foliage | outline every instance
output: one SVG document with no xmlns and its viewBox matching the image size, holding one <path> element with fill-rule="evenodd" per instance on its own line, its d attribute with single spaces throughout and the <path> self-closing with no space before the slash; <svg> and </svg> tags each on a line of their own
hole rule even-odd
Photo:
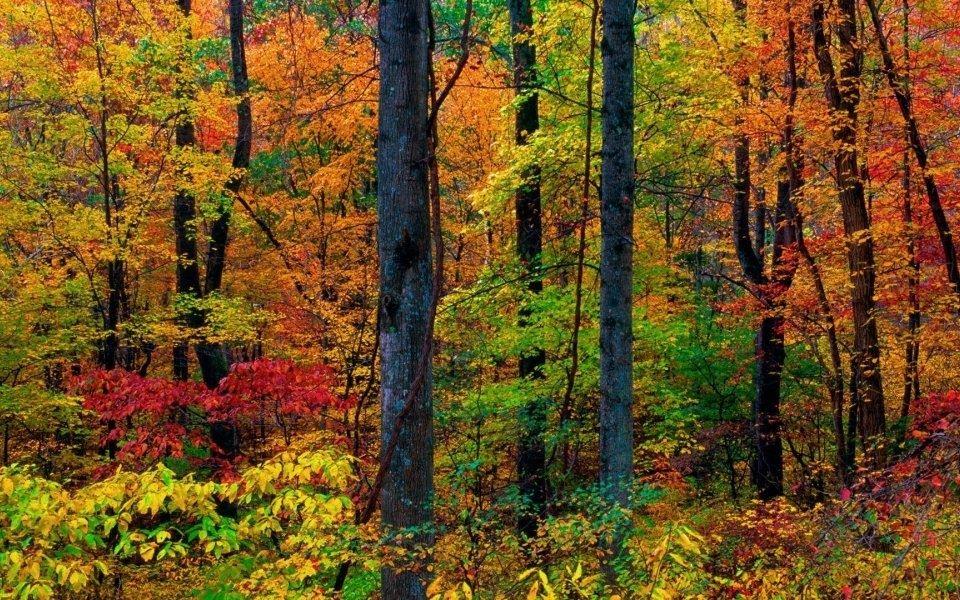
<svg viewBox="0 0 960 600">
<path fill-rule="evenodd" d="M 348 557 L 352 503 L 344 494 L 352 473 L 349 459 L 332 448 L 295 455 L 286 453 L 243 471 L 235 482 L 221 483 L 197 481 L 192 475 L 180 478 L 163 465 L 139 473 L 121 470 L 107 479 L 72 491 L 32 473 L 28 467 L 11 466 L 0 471 L 0 521 L 4 527 L 0 542 L 0 568 L 4 572 L 2 592 L 21 598 L 51 598 L 104 585 L 131 565 L 198 557 L 206 559 L 230 556 L 233 562 L 247 556 L 246 569 L 237 573 L 236 589 L 260 596 L 283 597 L 286 592 L 311 586 L 318 573 Z M 223 517 L 216 508 L 222 502 L 236 503 L 237 517 Z"/>
<path fill-rule="evenodd" d="M 960 594 L 960 375 L 956 367 L 958 296 L 949 283 L 929 189 L 935 186 L 955 234 L 958 211 L 960 24 L 955 2 L 909 0 L 879 5 L 882 32 L 872 28 L 866 0 L 856 2 L 856 50 L 864 72 L 842 86 L 859 91 L 854 115 L 831 110 L 814 37 L 816 0 L 756 1 L 658 0 L 636 5 L 634 295 L 634 486 L 629 508 L 615 511 L 598 493 L 601 242 L 599 199 L 603 109 L 603 2 L 533 1 L 533 29 L 512 37 L 507 4 L 488 0 L 432 2 L 432 87 L 439 91 L 456 75 L 464 38 L 470 53 L 436 117 L 438 225 L 445 268 L 433 345 L 432 403 L 435 443 L 432 547 L 403 552 L 381 543 L 377 512 L 364 524 L 353 506 L 375 506 L 384 439 L 381 433 L 377 239 L 378 7 L 375 2 L 244 0 L 244 42 L 254 126 L 250 169 L 233 170 L 238 97 L 233 93 L 230 34 L 222 0 L 192 0 L 189 15 L 174 0 L 0 0 L 0 405 L 0 597 L 53 598 L 125 596 L 225 598 L 377 597 L 380 568 L 429 561 L 431 598 L 839 598 L 954 597 Z M 851 277 L 870 269 L 847 260 L 852 243 L 840 207 L 837 128 L 852 123 L 874 250 L 875 308 L 866 318 L 877 325 L 887 432 L 873 440 L 863 434 Z M 782 319 L 784 351 L 777 416 L 784 456 L 784 498 L 754 502 L 758 327 L 769 318 Z M 531 401 L 543 410 L 546 507 L 534 540 L 515 531 L 519 512 L 530 508 L 516 477 L 519 436 L 529 431 Z M 792 285 L 753 284 L 742 275 L 733 225 L 738 152 L 747 150 L 752 244 L 764 266 L 782 258 L 799 266 Z M 536 287 L 517 255 L 516 190 L 538 180 L 543 244 Z M 230 216 L 223 284 L 180 294 L 178 270 L 194 267 L 205 273 L 220 215 Z M 536 47 L 537 80 L 531 89 L 515 91 L 511 45 L 521 40 Z M 839 68 L 845 53 L 840 3 L 823 2 L 826 51 Z M 196 261 L 178 255 L 171 208 L 178 197 L 194 202 L 185 237 L 197 245 Z M 540 126 L 518 145 L 515 119 L 522 100 L 537 96 Z M 897 91 L 906 91 L 928 164 L 922 169 L 904 127 Z M 197 352 L 213 352 L 231 367 L 213 389 L 202 384 Z M 802 237 L 773 245 L 787 230 L 775 213 L 792 201 Z M 518 361 L 543 351 L 545 365 L 535 377 L 519 378 Z M 624 553 L 610 563 L 609 541 L 624 531 Z M 879 41 L 886 40 L 895 72 L 884 62 Z M 470 32 L 462 31 L 467 4 L 472 8 Z M 343 592 L 332 589 L 345 564 Z"/>
</svg>

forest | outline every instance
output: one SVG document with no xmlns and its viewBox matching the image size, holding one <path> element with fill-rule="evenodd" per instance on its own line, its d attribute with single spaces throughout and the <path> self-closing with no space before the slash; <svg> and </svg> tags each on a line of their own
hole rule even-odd
<svg viewBox="0 0 960 600">
<path fill-rule="evenodd" d="M 960 598 L 960 366 L 950 358 L 960 341 L 960 141 L 960 0 L 0 0 L 0 599 L 336 599 L 431 600 Z"/>
</svg>

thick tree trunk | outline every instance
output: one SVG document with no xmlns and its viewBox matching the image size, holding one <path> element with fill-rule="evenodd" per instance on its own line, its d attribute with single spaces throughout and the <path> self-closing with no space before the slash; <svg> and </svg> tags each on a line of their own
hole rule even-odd
<svg viewBox="0 0 960 600">
<path fill-rule="evenodd" d="M 611 502 L 623 506 L 628 505 L 633 463 L 632 379 L 633 343 L 632 323 L 634 172 L 634 52 L 635 38 L 633 21 L 635 6 L 631 0 L 604 0 L 602 8 L 603 36 L 601 46 L 603 69 L 601 204 L 600 361 L 600 481 L 603 495 Z"/>
<path fill-rule="evenodd" d="M 855 0 L 840 0 L 838 6 L 840 14 L 836 29 L 842 54 L 840 72 L 836 73 L 826 37 L 824 8 L 822 2 L 815 2 L 813 9 L 813 26 L 814 48 L 827 99 L 835 122 L 832 132 L 838 147 L 835 157 L 835 167 L 845 234 L 847 241 L 848 265 L 852 287 L 852 307 L 854 326 L 853 380 L 857 388 L 855 396 L 860 406 L 860 426 L 864 443 L 869 447 L 886 430 L 877 324 L 874 317 L 875 271 L 874 247 L 857 152 L 857 114 L 860 98 L 859 92 L 862 67 L 862 53 L 859 48 Z M 881 453 L 875 450 L 870 452 L 875 462 L 882 458 Z"/>
<path fill-rule="evenodd" d="M 394 437 L 396 445 L 386 470 L 380 496 L 383 527 L 388 538 L 412 527 L 413 537 L 401 544 L 432 545 L 433 489 L 432 369 L 428 354 L 433 352 L 428 338 L 433 289 L 433 274 L 431 270 L 430 219 L 427 176 L 428 159 L 429 5 L 426 0 L 381 0 L 379 16 L 380 62 L 380 102 L 377 151 L 380 279 L 381 314 L 380 321 L 382 430 L 383 453 Z M 424 598 L 428 573 L 422 561 L 382 568 L 382 595 L 386 600 Z"/>
<path fill-rule="evenodd" d="M 536 397 L 529 399 L 520 412 L 520 434 L 517 463 L 517 474 L 520 494 L 525 501 L 517 521 L 520 534 L 528 538 L 536 535 L 539 519 L 545 516 L 547 492 L 545 437 L 547 419 L 545 398 Z M 533 21 L 530 0 L 509 0 L 511 33 L 515 39 L 513 46 L 514 89 L 519 99 L 515 123 L 515 141 L 518 146 L 527 145 L 529 136 L 539 129 L 539 120 L 535 48 L 529 39 Z M 517 251 L 527 282 L 527 288 L 533 294 L 541 293 L 543 285 L 541 273 L 542 228 L 540 184 L 540 169 L 536 166 L 532 166 L 522 174 L 523 181 L 515 193 L 515 205 L 517 229 Z M 535 348 L 519 359 L 519 377 L 529 379 L 542 379 L 545 354 L 543 349 Z M 526 307 L 520 307 L 520 324 L 525 327 L 530 313 Z"/>
</svg>

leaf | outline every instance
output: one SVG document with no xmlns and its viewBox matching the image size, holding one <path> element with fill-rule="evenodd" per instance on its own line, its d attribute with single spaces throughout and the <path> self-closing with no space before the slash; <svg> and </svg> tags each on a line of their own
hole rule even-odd
<svg viewBox="0 0 960 600">
<path fill-rule="evenodd" d="M 540 581 L 535 580 L 533 584 L 530 588 L 527 594 L 527 600 L 536 600 L 538 596 L 540 588 Z"/>
<path fill-rule="evenodd" d="M 153 559 L 156 549 L 156 545 L 153 543 L 146 543 L 139 546 L 139 554 L 141 558 L 144 562 L 149 562 Z"/>
</svg>

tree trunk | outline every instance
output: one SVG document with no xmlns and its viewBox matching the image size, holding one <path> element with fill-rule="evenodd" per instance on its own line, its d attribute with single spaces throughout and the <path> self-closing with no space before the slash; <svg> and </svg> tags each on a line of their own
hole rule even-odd
<svg viewBox="0 0 960 600">
<path fill-rule="evenodd" d="M 865 0 L 877 35 L 877 40 L 881 53 L 883 68 L 896 100 L 906 128 L 907 140 L 917 160 L 930 208 L 944 255 L 948 278 L 955 293 L 960 294 L 960 268 L 949 222 L 941 202 L 938 187 L 930 170 L 926 145 L 920 133 L 907 80 L 899 75 L 888 43 L 884 33 L 878 9 L 875 0 Z"/>
<path fill-rule="evenodd" d="M 223 201 L 217 217 L 211 227 L 203 291 L 205 297 L 220 290 L 225 263 L 232 203 L 242 188 L 249 165 L 252 145 L 252 116 L 249 95 L 249 84 L 245 54 L 243 0 L 229 0 L 228 8 L 231 54 L 231 73 L 235 97 L 239 98 L 236 110 L 237 118 L 237 132 L 232 166 L 234 170 L 226 183 Z M 220 344 L 203 340 L 197 343 L 196 352 L 204 384 L 214 390 L 229 371 L 229 359 Z M 227 421 L 211 422 L 211 438 L 228 458 L 239 454 L 240 447 L 239 435 L 235 423 Z"/>
<path fill-rule="evenodd" d="M 242 188 L 250 161 L 252 138 L 252 116 L 249 95 L 249 84 L 245 54 L 243 0 L 229 0 L 228 8 L 231 55 L 231 72 L 234 94 L 237 98 L 237 132 L 232 166 L 234 170 L 225 185 L 225 192 L 219 212 L 211 227 L 206 263 L 203 292 L 205 296 L 220 291 L 224 269 L 233 199 L 237 196 Z M 204 383 L 210 389 L 216 388 L 229 369 L 229 362 L 220 344 L 202 341 L 197 344 L 196 352 Z M 235 449 L 236 437 L 231 425 L 221 424 L 217 429 L 227 447 L 228 454 Z"/>
<path fill-rule="evenodd" d="M 632 321 L 634 173 L 634 16 L 635 4 L 630 0 L 604 0 L 602 7 L 603 36 L 601 46 L 603 78 L 601 199 L 600 366 L 600 481 L 603 495 L 612 503 L 622 506 L 628 505 L 633 463 L 632 378 L 633 342 Z M 614 554 L 619 553 L 619 540 L 615 540 Z"/>
<path fill-rule="evenodd" d="M 900 418 L 904 421 L 908 418 L 912 399 L 918 399 L 920 392 L 918 367 L 920 344 L 919 334 L 921 319 L 921 309 L 919 299 L 920 266 L 917 255 L 911 194 L 911 173 L 909 157 L 905 151 L 904 156 L 903 190 L 904 200 L 902 215 L 904 224 L 907 230 L 906 250 L 908 259 L 908 302 L 910 307 L 908 318 L 908 334 L 905 346 L 905 366 Z"/>
<path fill-rule="evenodd" d="M 885 417 L 880 365 L 880 354 L 877 325 L 874 317 L 875 271 L 874 247 L 857 152 L 857 112 L 860 100 L 859 89 L 862 67 L 862 53 L 859 48 L 855 0 L 839 0 L 840 16 L 836 29 L 841 47 L 841 68 L 837 77 L 826 36 L 823 2 L 815 2 L 813 9 L 813 26 L 814 48 L 820 73 L 824 83 L 826 97 L 834 118 L 833 136 L 838 148 L 835 157 L 835 167 L 845 234 L 847 241 L 848 265 L 852 287 L 852 307 L 854 326 L 854 350 L 852 379 L 857 387 L 854 397 L 860 405 L 859 417 L 863 440 L 868 446 L 876 442 L 876 437 L 885 433 Z M 881 453 L 874 447 L 870 454 L 876 463 L 882 459 Z"/>
<path fill-rule="evenodd" d="M 220 207 L 220 211 L 211 228 L 207 259 L 204 291 L 208 294 L 219 290 L 221 286 L 228 240 L 229 226 L 233 198 L 239 194 L 245 181 L 246 171 L 249 167 L 252 147 L 252 115 L 249 94 L 249 83 L 245 53 L 243 0 L 229 0 L 230 45 L 231 49 L 231 72 L 233 84 L 233 90 L 238 102 L 236 110 L 237 118 L 237 131 L 232 166 L 234 171 L 225 184 L 224 204 Z"/>
<path fill-rule="evenodd" d="M 195 199 L 185 183 L 177 192 L 173 204 L 173 211 L 177 258 L 176 273 L 176 289 L 178 296 L 190 296 L 198 300 L 202 295 L 195 222 L 196 218 L 196 210 Z M 188 110 L 184 110 L 178 117 L 175 132 L 175 142 L 180 151 L 189 151 L 195 144 L 195 127 Z M 173 373 L 175 379 L 183 381 L 189 379 L 189 342 L 183 341 L 175 344 L 173 355 Z M 182 103 L 192 100 L 192 84 L 180 70 L 177 71 L 177 97 Z M 182 327 L 196 328 L 202 326 L 202 314 L 194 309 L 181 315 L 178 310 L 178 324 Z M 191 0 L 178 0 L 179 7 L 185 19 L 191 15 Z M 186 177 L 185 169 L 181 169 L 180 176 Z M 185 33 L 189 41 L 189 28 Z"/>
<path fill-rule="evenodd" d="M 903 219 L 907 234 L 906 249 L 909 263 L 908 288 L 908 298 L 910 309 L 908 320 L 908 337 L 905 347 L 905 367 L 903 393 L 900 419 L 905 423 L 910 413 L 911 399 L 917 399 L 920 395 L 920 387 L 918 367 L 920 344 L 919 332 L 921 320 L 921 310 L 919 298 L 920 264 L 918 259 L 915 239 L 916 233 L 913 219 L 912 196 L 912 180 L 909 149 L 903 152 L 903 172 L 902 185 L 904 196 Z M 910 52 L 909 48 L 910 38 L 909 23 L 910 7 L 909 0 L 902 0 L 902 27 L 904 72 L 901 80 L 902 86 L 901 90 L 906 97 L 910 99 Z M 908 124 L 904 133 L 908 144 L 912 141 Z"/>
<path fill-rule="evenodd" d="M 780 398 L 782 371 L 785 360 L 784 337 L 784 317 L 780 314 L 763 317 L 756 339 L 756 392 L 753 408 L 756 445 L 756 453 L 752 470 L 755 485 L 761 500 L 768 500 L 783 495 L 783 447 L 780 428 Z"/>
<path fill-rule="evenodd" d="M 432 383 L 431 346 L 428 338 L 433 289 L 430 240 L 430 217 L 427 176 L 428 159 L 429 5 L 425 0 L 381 0 L 379 16 L 380 64 L 380 88 L 377 163 L 378 183 L 379 241 L 381 315 L 380 322 L 382 430 L 382 453 L 395 438 L 395 448 L 386 469 L 380 497 L 383 527 L 388 538 L 413 527 L 412 539 L 394 542 L 405 547 L 432 544 L 433 458 Z M 382 596 L 388 600 L 425 598 L 427 570 L 422 561 L 384 567 L 381 572 Z"/>
<path fill-rule="evenodd" d="M 545 397 L 530 398 L 520 412 L 520 435 L 517 464 L 519 490 L 524 502 L 518 520 L 518 529 L 522 536 L 529 538 L 536 535 L 539 519 L 545 516 L 547 492 L 545 437 L 547 417 Z M 518 146 L 527 145 L 529 136 L 539 129 L 539 121 L 535 48 L 529 38 L 532 31 L 532 12 L 530 0 L 509 0 L 511 33 L 514 37 L 513 52 L 514 88 L 519 99 L 515 123 L 515 141 Z M 527 281 L 527 289 L 533 294 L 539 294 L 543 287 L 541 270 L 542 234 L 540 171 L 534 164 L 522 174 L 522 182 L 515 193 L 515 205 L 517 229 L 517 253 Z M 526 379 L 542 379 L 546 352 L 541 348 L 534 348 L 519 359 L 519 377 Z M 520 307 L 520 326 L 526 326 L 530 313 L 528 308 Z"/>
</svg>

